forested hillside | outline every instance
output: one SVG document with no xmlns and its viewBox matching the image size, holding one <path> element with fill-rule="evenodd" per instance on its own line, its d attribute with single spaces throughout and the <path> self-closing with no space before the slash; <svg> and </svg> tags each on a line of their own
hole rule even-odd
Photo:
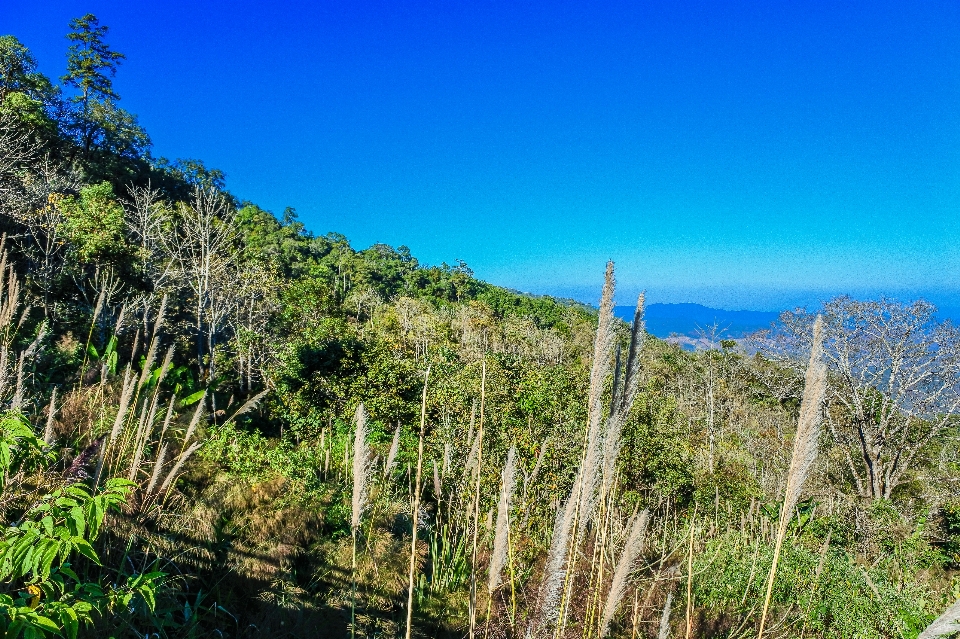
<svg viewBox="0 0 960 639">
<path fill-rule="evenodd" d="M 960 405 L 960 337 L 927 303 L 836 299 L 813 311 L 785 312 L 775 328 L 744 341 L 706 333 L 695 353 L 658 340 L 644 332 L 642 297 L 631 323 L 614 318 L 614 265 L 609 264 L 597 307 L 513 292 L 478 280 L 464 262 L 425 266 L 404 247 L 377 245 L 358 251 L 341 234 L 313 234 L 291 208 L 276 215 L 229 193 L 224 174 L 195 160 L 155 158 L 148 134 L 121 102 L 112 81 L 125 58 L 110 48 L 107 29 L 89 14 L 69 25 L 66 75 L 56 82 L 40 74 L 29 50 L 14 35 L 0 36 L 0 401 L 3 537 L 0 541 L 0 622 L 9 637 L 649 637 L 915 637 L 960 596 L 960 506 L 956 419 Z"/>
</svg>

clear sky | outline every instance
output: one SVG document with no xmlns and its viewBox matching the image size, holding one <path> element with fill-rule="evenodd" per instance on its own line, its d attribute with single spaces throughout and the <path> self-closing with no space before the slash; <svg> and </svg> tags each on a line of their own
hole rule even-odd
<svg viewBox="0 0 960 639">
<path fill-rule="evenodd" d="M 155 156 L 199 158 L 226 172 L 230 191 L 276 212 L 293 205 L 312 232 L 342 231 L 359 248 L 378 242 L 407 246 L 426 263 L 464 259 L 483 279 L 522 290 L 595 299 L 606 259 L 617 260 L 622 302 L 644 287 L 653 301 L 691 301 L 729 308 L 771 310 L 842 292 L 927 297 L 944 305 L 960 305 L 960 8 L 957 2 L 620 2 L 296 2 L 0 0 L 0 33 L 14 33 L 34 52 L 46 74 L 63 74 L 68 19 L 91 11 L 111 28 L 108 41 L 127 56 L 114 85 L 152 136 Z"/>
</svg>

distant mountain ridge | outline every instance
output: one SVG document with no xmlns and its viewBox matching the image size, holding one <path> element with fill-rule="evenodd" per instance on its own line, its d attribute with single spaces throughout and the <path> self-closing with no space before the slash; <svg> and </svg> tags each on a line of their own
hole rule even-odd
<svg viewBox="0 0 960 639">
<path fill-rule="evenodd" d="M 776 312 L 752 311 L 737 310 L 733 311 L 713 308 L 693 303 L 655 303 L 646 306 L 645 319 L 647 331 L 656 337 L 665 338 L 675 335 L 698 337 L 700 328 L 705 330 L 717 323 L 721 332 L 719 336 L 734 339 L 741 338 L 758 330 L 768 328 L 780 315 Z M 632 320 L 636 306 L 618 306 L 613 310 L 617 316 L 628 322 Z"/>
</svg>

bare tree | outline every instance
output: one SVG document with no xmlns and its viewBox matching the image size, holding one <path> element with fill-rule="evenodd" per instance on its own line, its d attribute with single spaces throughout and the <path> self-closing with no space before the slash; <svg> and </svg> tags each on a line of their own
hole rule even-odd
<svg viewBox="0 0 960 639">
<path fill-rule="evenodd" d="M 46 158 L 31 169 L 20 174 L 18 186 L 9 188 L 2 194 L 4 211 L 23 226 L 24 232 L 16 238 L 22 253 L 30 260 L 29 270 L 33 286 L 39 289 L 45 316 L 50 317 L 54 310 L 52 296 L 53 289 L 57 275 L 62 272 L 63 260 L 66 244 L 63 234 L 64 215 L 60 205 L 65 194 L 80 191 L 80 180 L 77 174 L 58 165 Z"/>
<path fill-rule="evenodd" d="M 232 345 L 235 352 L 237 369 L 241 391 L 251 393 L 255 383 L 263 379 L 263 367 L 274 356 L 274 341 L 266 339 L 269 322 L 279 307 L 279 296 L 281 288 L 281 280 L 278 274 L 265 265 L 255 262 L 251 262 L 244 265 L 235 281 L 235 288 L 232 296 L 235 302 L 229 320 L 233 335 Z"/>
<path fill-rule="evenodd" d="M 0 118 L 0 210 L 10 213 L 9 203 L 17 199 L 16 194 L 22 188 L 21 172 L 24 167 L 33 160 L 37 153 L 39 146 L 37 142 L 29 137 L 23 129 L 14 125 L 5 118 Z"/>
<path fill-rule="evenodd" d="M 890 299 L 862 302 L 841 296 L 824 304 L 824 354 L 830 368 L 830 386 L 826 422 L 834 439 L 843 447 L 848 467 L 860 496 L 887 500 L 916 462 L 918 454 L 954 421 L 960 408 L 960 331 L 949 322 L 936 320 L 934 305 L 924 301 L 903 304 Z M 766 353 L 780 357 L 800 353 L 809 348 L 807 341 L 814 314 L 800 310 L 782 314 L 779 326 L 765 336 Z"/>
<path fill-rule="evenodd" d="M 236 276 L 236 258 L 234 247 L 237 234 L 234 224 L 235 211 L 226 197 L 217 190 L 196 188 L 190 204 L 179 204 L 177 232 L 162 234 L 167 250 L 173 256 L 182 279 L 191 292 L 195 321 L 198 372 L 201 378 L 212 379 L 215 373 L 215 356 L 220 334 L 233 303 L 230 289 Z"/>
<path fill-rule="evenodd" d="M 148 186 L 146 187 L 131 186 L 128 190 L 129 201 L 124 203 L 125 221 L 132 244 L 137 247 L 139 265 L 143 276 L 150 282 L 152 290 L 159 292 L 169 285 L 175 270 L 175 262 L 163 240 L 165 222 L 170 222 L 171 212 L 169 208 L 161 199 L 160 192 Z"/>
</svg>

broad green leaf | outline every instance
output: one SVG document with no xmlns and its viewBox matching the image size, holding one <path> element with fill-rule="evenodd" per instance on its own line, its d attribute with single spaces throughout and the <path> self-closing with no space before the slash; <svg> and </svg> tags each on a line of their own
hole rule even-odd
<svg viewBox="0 0 960 639">
<path fill-rule="evenodd" d="M 183 398 L 179 403 L 179 406 L 182 408 L 190 406 L 194 404 L 200 400 L 205 394 L 207 390 L 200 390 Z"/>
<path fill-rule="evenodd" d="M 80 537 L 76 537 L 71 540 L 76 550 L 80 553 L 99 565 L 101 563 L 94 549 L 87 541 Z"/>
</svg>

